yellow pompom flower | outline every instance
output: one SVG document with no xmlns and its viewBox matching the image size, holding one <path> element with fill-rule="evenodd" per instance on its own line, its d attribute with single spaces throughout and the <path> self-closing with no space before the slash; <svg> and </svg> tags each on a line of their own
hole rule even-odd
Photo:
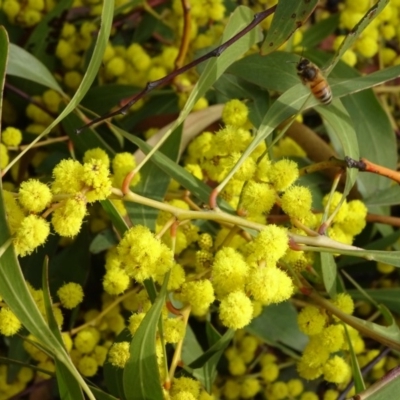
<svg viewBox="0 0 400 400">
<path fill-rule="evenodd" d="M 173 379 L 171 388 L 170 393 L 171 397 L 175 397 L 178 393 L 183 392 L 188 392 L 196 399 L 197 399 L 200 393 L 200 382 L 188 377 L 182 376 L 183 377 L 175 378 Z"/>
<path fill-rule="evenodd" d="M 241 387 L 240 383 L 232 379 L 228 379 L 225 383 L 225 384 L 222 391 L 224 396 L 227 400 L 233 400 L 237 399 L 240 392 Z"/>
<path fill-rule="evenodd" d="M 57 294 L 63 307 L 68 309 L 72 309 L 82 302 L 84 296 L 82 287 L 79 283 L 69 282 L 58 289 Z"/>
<path fill-rule="evenodd" d="M 100 160 L 103 165 L 108 169 L 110 165 L 110 160 L 107 153 L 102 149 L 97 147 L 97 148 L 90 149 L 85 152 L 83 158 L 83 162 L 86 163 L 90 162 L 91 159 Z"/>
<path fill-rule="evenodd" d="M 274 362 L 269 362 L 262 366 L 260 373 L 261 378 L 267 383 L 273 382 L 274 381 L 278 378 L 280 370 L 279 369 L 278 365 Z"/>
<path fill-rule="evenodd" d="M 143 312 L 139 312 L 141 313 L 132 314 L 129 318 L 129 323 L 128 328 L 131 334 L 134 335 L 139 327 L 144 318 L 146 314 Z"/>
<path fill-rule="evenodd" d="M 366 219 L 368 211 L 367 207 L 365 205 L 362 201 L 358 200 L 353 200 L 348 203 L 348 212 L 346 216 L 339 226 L 347 234 L 353 236 L 357 235 L 362 232 L 366 225 Z"/>
<path fill-rule="evenodd" d="M 245 281 L 249 268 L 242 255 L 232 248 L 224 247 L 216 253 L 212 267 L 212 281 L 215 291 L 219 297 L 223 297 L 232 292 L 244 289 Z"/>
<path fill-rule="evenodd" d="M 118 188 L 121 188 L 123 182 L 127 174 L 133 170 L 136 166 L 136 162 L 132 154 L 127 152 L 126 152 L 116 154 L 116 155 L 112 161 L 112 167 L 114 175 L 113 178 L 113 185 Z M 140 180 L 140 173 L 135 174 L 135 175 L 130 183 L 131 187 L 135 186 Z"/>
<path fill-rule="evenodd" d="M 100 339 L 100 335 L 98 331 L 94 328 L 87 328 L 78 332 L 74 339 L 74 345 L 77 350 L 84 354 L 87 354 L 92 352 Z"/>
<path fill-rule="evenodd" d="M 81 177 L 83 173 L 83 167 L 78 161 L 70 159 L 62 160 L 53 170 L 53 178 L 52 189 L 53 193 L 58 194 L 58 193 L 73 194 L 79 192 L 83 188 L 83 184 L 81 180 Z"/>
<path fill-rule="evenodd" d="M 110 268 L 104 276 L 103 283 L 103 287 L 106 292 L 111 295 L 117 295 L 122 293 L 129 287 L 130 279 L 126 272 L 122 269 L 118 268 Z"/>
<path fill-rule="evenodd" d="M 242 194 L 242 200 L 240 204 L 240 208 L 246 211 L 251 214 L 264 213 L 269 213 L 276 200 L 276 191 L 269 185 L 265 183 L 261 183 L 250 180 L 244 187 Z"/>
<path fill-rule="evenodd" d="M 163 322 L 164 326 L 164 338 L 167 343 L 177 343 L 184 338 L 185 334 L 185 325 L 183 320 L 179 318 L 168 318 Z"/>
<path fill-rule="evenodd" d="M 299 396 L 303 391 L 304 390 L 304 386 L 302 380 L 298 379 L 292 379 L 287 382 L 289 394 L 290 396 L 295 397 Z"/>
<path fill-rule="evenodd" d="M 12 311 L 7 307 L 2 307 L 0 310 L 0 333 L 5 336 L 11 336 L 18 332 L 21 329 L 22 325 L 21 323 Z"/>
<path fill-rule="evenodd" d="M 235 330 L 240 329 L 247 325 L 251 322 L 253 313 L 253 307 L 250 299 L 246 295 L 243 291 L 236 291 L 229 294 L 221 300 L 219 308 L 219 316 L 223 325 L 227 327 Z"/>
<path fill-rule="evenodd" d="M 17 255 L 23 256 L 31 254 L 36 248 L 44 243 L 50 233 L 50 227 L 48 222 L 44 219 L 40 217 L 33 215 L 29 215 L 21 221 L 20 225 L 13 240 L 14 247 Z"/>
<path fill-rule="evenodd" d="M 355 48 L 363 57 L 367 58 L 371 58 L 377 54 L 379 50 L 379 46 L 377 40 L 369 36 L 365 35 L 357 39 L 356 43 L 355 44 Z"/>
<path fill-rule="evenodd" d="M 206 314 L 212 302 L 215 300 L 213 286 L 209 280 L 200 280 L 196 281 L 186 282 L 181 286 L 181 293 L 176 295 L 177 298 L 182 301 L 191 305 L 193 314 L 196 315 L 202 315 Z"/>
<path fill-rule="evenodd" d="M 0 143 L 0 169 L 4 169 L 8 164 L 9 162 L 9 157 L 7 147 L 2 143 Z"/>
<path fill-rule="evenodd" d="M 21 208 L 17 203 L 15 198 L 11 192 L 4 190 L 3 195 L 7 220 L 11 233 L 14 234 L 17 230 L 21 224 L 25 217 L 25 216 Z"/>
<path fill-rule="evenodd" d="M 330 355 L 329 351 L 325 348 L 316 336 L 311 336 L 310 340 L 303 351 L 302 357 L 302 361 L 312 368 L 322 367 L 328 359 Z"/>
<path fill-rule="evenodd" d="M 232 125 L 228 125 L 216 132 L 212 140 L 212 146 L 202 150 L 204 155 L 205 154 L 207 158 L 211 158 L 215 156 L 228 156 L 234 153 L 238 153 L 239 154 L 246 149 L 247 145 L 251 142 L 252 137 L 249 131 Z M 207 134 L 205 138 L 209 138 Z"/>
<path fill-rule="evenodd" d="M 271 384 L 271 385 L 267 387 L 266 393 L 268 393 L 267 398 L 271 397 L 271 398 L 283 400 L 283 399 L 287 398 L 288 394 L 288 387 L 286 383 L 282 381 L 278 381 Z"/>
<path fill-rule="evenodd" d="M 76 71 L 69 71 L 65 73 L 64 78 L 64 82 L 67 88 L 74 90 L 77 90 L 83 78 L 82 74 L 80 72 Z"/>
<path fill-rule="evenodd" d="M 273 151 L 274 159 L 277 159 L 285 157 L 306 157 L 307 155 L 305 151 L 290 137 L 284 137 L 273 147 Z"/>
<path fill-rule="evenodd" d="M 339 392 L 336 390 L 332 389 L 328 389 L 324 394 L 323 400 L 337 400 L 339 396 Z"/>
<path fill-rule="evenodd" d="M 21 8 L 21 4 L 16 0 L 7 0 L 3 2 L 2 7 L 3 12 L 5 13 L 8 19 L 11 23 L 14 23 L 17 16 L 20 12 Z"/>
<path fill-rule="evenodd" d="M 303 393 L 302 394 L 299 400 L 319 400 L 319 396 L 315 393 L 311 391 L 307 391 Z"/>
<path fill-rule="evenodd" d="M 126 264 L 125 271 L 129 276 L 139 282 L 142 282 L 146 279 L 151 278 L 156 279 L 158 275 L 163 275 L 172 267 L 173 259 L 173 255 L 171 250 L 157 238 L 153 235 L 147 227 L 138 225 L 129 229 L 124 235 L 117 247 L 119 258 Z"/>
<path fill-rule="evenodd" d="M 269 268 L 260 268 L 256 267 L 251 270 L 246 284 L 246 289 L 251 295 L 253 299 L 264 305 L 281 302 L 290 298 L 293 293 L 294 289 L 292 281 L 285 272 L 275 267 Z"/>
<path fill-rule="evenodd" d="M 337 295 L 337 297 L 331 302 L 342 311 L 347 314 L 353 314 L 354 310 L 354 304 L 353 300 L 349 294 L 345 293 L 341 293 Z"/>
<path fill-rule="evenodd" d="M 323 330 L 318 336 L 320 339 L 322 344 L 330 353 L 334 353 L 338 351 L 342 348 L 345 339 L 344 334 L 344 330 L 343 325 L 339 324 L 333 324 L 335 325 L 330 325 L 323 329 Z"/>
<path fill-rule="evenodd" d="M 129 346 L 130 348 L 130 343 L 126 341 L 123 342 L 115 343 L 111 346 L 111 347 L 108 354 L 108 361 L 114 366 L 120 368 L 124 368 L 125 364 L 126 364 L 130 357 Z"/>
<path fill-rule="evenodd" d="M 178 290 L 185 281 L 185 271 L 181 265 L 176 263 L 174 263 L 171 269 L 170 276 L 168 282 L 167 290 L 169 291 L 173 291 Z M 161 285 L 163 282 L 164 278 L 164 274 L 157 276 L 157 282 Z"/>
<path fill-rule="evenodd" d="M 268 177 L 270 181 L 274 187 L 277 191 L 283 191 L 293 184 L 294 181 L 298 178 L 299 174 L 298 168 L 297 164 L 293 161 L 284 159 L 279 161 L 272 165 L 268 172 Z"/>
<path fill-rule="evenodd" d="M 84 163 L 83 168 L 81 179 L 86 186 L 89 190 L 85 194 L 88 202 L 92 202 L 100 200 L 105 200 L 111 193 L 111 187 L 110 172 L 107 165 L 103 160 L 91 158 L 88 162 Z"/>
<path fill-rule="evenodd" d="M 60 236 L 67 237 L 73 237 L 78 234 L 82 225 L 83 219 L 86 214 L 86 203 L 84 198 L 80 195 L 76 195 L 75 197 L 67 199 L 65 202 L 52 213 L 52 224 L 55 230 Z"/>
<path fill-rule="evenodd" d="M 328 207 L 327 211 L 330 216 L 337 208 L 343 197 L 342 193 L 335 192 L 331 195 L 328 194 L 324 196 L 322 200 L 322 204 L 324 207 Z M 334 217 L 333 221 L 336 223 L 341 223 L 345 221 L 349 214 L 348 204 L 345 198 L 338 211 Z M 327 206 L 329 202 L 329 207 Z"/>
<path fill-rule="evenodd" d="M 1 134 L 1 139 L 4 144 L 5 145 L 9 147 L 11 146 L 12 147 L 19 146 L 22 140 L 22 134 L 20 130 L 16 128 L 12 127 L 7 127 Z"/>
<path fill-rule="evenodd" d="M 105 72 L 107 76 L 107 77 L 112 78 L 120 76 L 124 74 L 126 70 L 126 64 L 125 60 L 121 57 L 116 56 L 116 57 L 111 58 L 107 63 L 105 67 Z"/>
<path fill-rule="evenodd" d="M 248 378 L 245 378 L 243 382 L 242 382 L 240 394 L 241 398 L 246 399 L 250 399 L 254 397 L 261 389 L 261 385 L 259 380 L 256 378 L 246 377 Z"/>
<path fill-rule="evenodd" d="M 297 320 L 300 330 L 307 335 L 315 335 L 321 333 L 328 321 L 326 314 L 320 311 L 317 307 L 313 306 L 307 306 L 302 309 L 298 315 Z"/>
<path fill-rule="evenodd" d="M 246 105 L 241 101 L 237 99 L 232 99 L 225 104 L 222 113 L 222 118 L 223 122 L 227 125 L 232 125 L 238 127 L 243 126 L 247 121 L 249 111 Z"/>
<path fill-rule="evenodd" d="M 346 382 L 350 378 L 351 374 L 351 370 L 349 365 L 347 364 L 345 360 L 337 355 L 335 355 L 325 363 L 324 362 L 323 369 L 324 379 L 329 382 L 338 384 Z"/>
<path fill-rule="evenodd" d="M 281 198 L 281 205 L 282 209 L 286 214 L 292 218 L 296 218 L 302 220 L 308 216 L 311 212 L 312 202 L 312 195 L 310 190 L 306 187 L 294 185 L 287 189 Z"/>
<path fill-rule="evenodd" d="M 267 267 L 271 267 L 275 266 L 277 261 L 283 256 L 288 248 L 288 237 L 286 229 L 272 224 L 265 227 L 252 242 L 248 243 L 246 250 L 248 254 L 246 261 L 250 264 L 257 263 L 261 261 L 265 261 Z"/>
<path fill-rule="evenodd" d="M 316 379 L 322 375 L 322 366 L 312 367 L 302 360 L 300 360 L 300 361 L 297 365 L 297 370 L 299 374 L 299 376 L 303 378 L 308 380 L 312 380 Z"/>
<path fill-rule="evenodd" d="M 77 367 L 79 371 L 83 376 L 90 377 L 94 376 L 97 372 L 98 368 L 98 364 L 96 358 L 86 355 L 79 360 Z"/>
<path fill-rule="evenodd" d="M 351 67 L 355 66 L 357 62 L 357 56 L 355 52 L 353 50 L 349 49 L 342 55 L 341 60 Z"/>
<path fill-rule="evenodd" d="M 27 211 L 37 213 L 43 211 L 50 203 L 52 199 L 52 194 L 48 186 L 35 179 L 30 179 L 30 180 L 22 182 L 20 186 L 18 197 L 19 202 Z"/>
<path fill-rule="evenodd" d="M 393 272 L 396 268 L 392 265 L 380 262 L 377 262 L 377 269 L 380 273 L 385 274 L 389 274 Z"/>
<path fill-rule="evenodd" d="M 51 111 L 55 113 L 57 113 L 62 99 L 60 94 L 54 90 L 50 89 L 50 90 L 45 91 L 42 96 L 44 102 L 47 108 Z"/>
</svg>

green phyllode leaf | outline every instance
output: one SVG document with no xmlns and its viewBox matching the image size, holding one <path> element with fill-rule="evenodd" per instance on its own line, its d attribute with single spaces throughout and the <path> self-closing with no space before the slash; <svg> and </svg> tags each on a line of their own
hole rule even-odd
<svg viewBox="0 0 400 400">
<path fill-rule="evenodd" d="M 157 361 L 156 350 L 156 337 L 157 329 L 162 310 L 165 303 L 165 298 L 167 291 L 167 285 L 169 277 L 168 273 L 155 301 L 150 309 L 147 313 L 135 334 L 131 343 L 130 350 L 130 358 L 124 369 L 123 376 L 123 381 L 124 393 L 127 400 L 152 399 L 156 400 L 163 399 L 163 395 Z"/>
<path fill-rule="evenodd" d="M 282 1 L 278 2 L 275 13 L 266 37 L 261 49 L 261 54 L 265 55 L 275 50 L 290 38 L 290 37 L 298 28 L 304 24 L 314 10 L 319 0 L 311 0 L 309 1 L 296 1 L 298 2 Z"/>
</svg>

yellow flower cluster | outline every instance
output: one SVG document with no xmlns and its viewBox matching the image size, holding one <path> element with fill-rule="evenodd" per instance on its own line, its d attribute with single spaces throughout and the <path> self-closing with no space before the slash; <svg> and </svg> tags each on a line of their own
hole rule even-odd
<svg viewBox="0 0 400 400">
<path fill-rule="evenodd" d="M 380 53 L 380 55 L 384 66 L 396 65 L 400 62 L 400 58 L 395 51 L 391 42 L 400 40 L 398 28 L 400 16 L 400 2 L 396 0 L 390 2 L 383 10 L 379 16 L 371 22 L 358 38 L 352 48 L 346 51 L 343 57 L 343 61 L 352 66 L 356 64 L 359 58 L 368 60 Z M 347 0 L 341 5 L 340 20 L 340 28 L 351 31 L 362 18 L 372 4 L 369 0 Z M 345 37 L 339 34 L 334 41 L 333 47 L 336 51 Z"/>
<path fill-rule="evenodd" d="M 322 375 L 326 381 L 334 383 L 342 386 L 346 385 L 351 377 L 351 370 L 350 366 L 343 356 L 336 354 L 340 351 L 345 351 L 349 349 L 349 344 L 347 341 L 345 329 L 337 318 L 328 314 L 325 310 L 312 306 L 307 306 L 302 309 L 298 316 L 299 329 L 309 336 L 310 340 L 303 352 L 302 357 L 298 365 L 298 371 L 301 377 L 311 380 L 316 379 Z M 354 310 L 354 304 L 350 296 L 342 292 L 332 301 L 343 313 L 352 314 Z M 353 348 L 356 354 L 361 354 L 364 350 L 364 342 L 356 330 L 348 326 L 346 328 L 349 333 Z"/>
<path fill-rule="evenodd" d="M 4 0 L 2 5 L 2 9 L 8 18 L 11 23 L 16 24 L 28 28 L 32 27 L 38 24 L 46 14 L 48 12 L 53 8 L 55 4 L 53 0 L 48 1 L 42 0 L 30 0 L 22 2 L 17 0 Z"/>
</svg>

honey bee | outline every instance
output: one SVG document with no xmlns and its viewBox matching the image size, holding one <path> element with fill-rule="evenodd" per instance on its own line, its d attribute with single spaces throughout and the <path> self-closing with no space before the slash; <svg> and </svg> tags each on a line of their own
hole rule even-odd
<svg viewBox="0 0 400 400">
<path fill-rule="evenodd" d="M 327 105 L 331 103 L 332 99 L 332 92 L 330 87 L 327 81 L 322 74 L 320 70 L 317 66 L 307 59 L 303 58 L 297 63 L 297 73 L 301 80 L 303 84 L 308 86 L 314 97 L 322 103 L 322 104 Z"/>
</svg>

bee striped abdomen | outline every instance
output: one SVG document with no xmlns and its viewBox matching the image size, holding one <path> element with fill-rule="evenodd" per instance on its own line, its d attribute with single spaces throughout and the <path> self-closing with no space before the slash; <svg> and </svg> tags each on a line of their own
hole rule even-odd
<svg viewBox="0 0 400 400">
<path fill-rule="evenodd" d="M 311 82 L 309 83 L 310 87 L 310 89 L 317 100 L 318 100 L 323 104 L 327 105 L 331 103 L 332 99 L 332 94 L 331 90 L 329 86 L 324 78 L 319 79 L 321 80 Z"/>
</svg>

